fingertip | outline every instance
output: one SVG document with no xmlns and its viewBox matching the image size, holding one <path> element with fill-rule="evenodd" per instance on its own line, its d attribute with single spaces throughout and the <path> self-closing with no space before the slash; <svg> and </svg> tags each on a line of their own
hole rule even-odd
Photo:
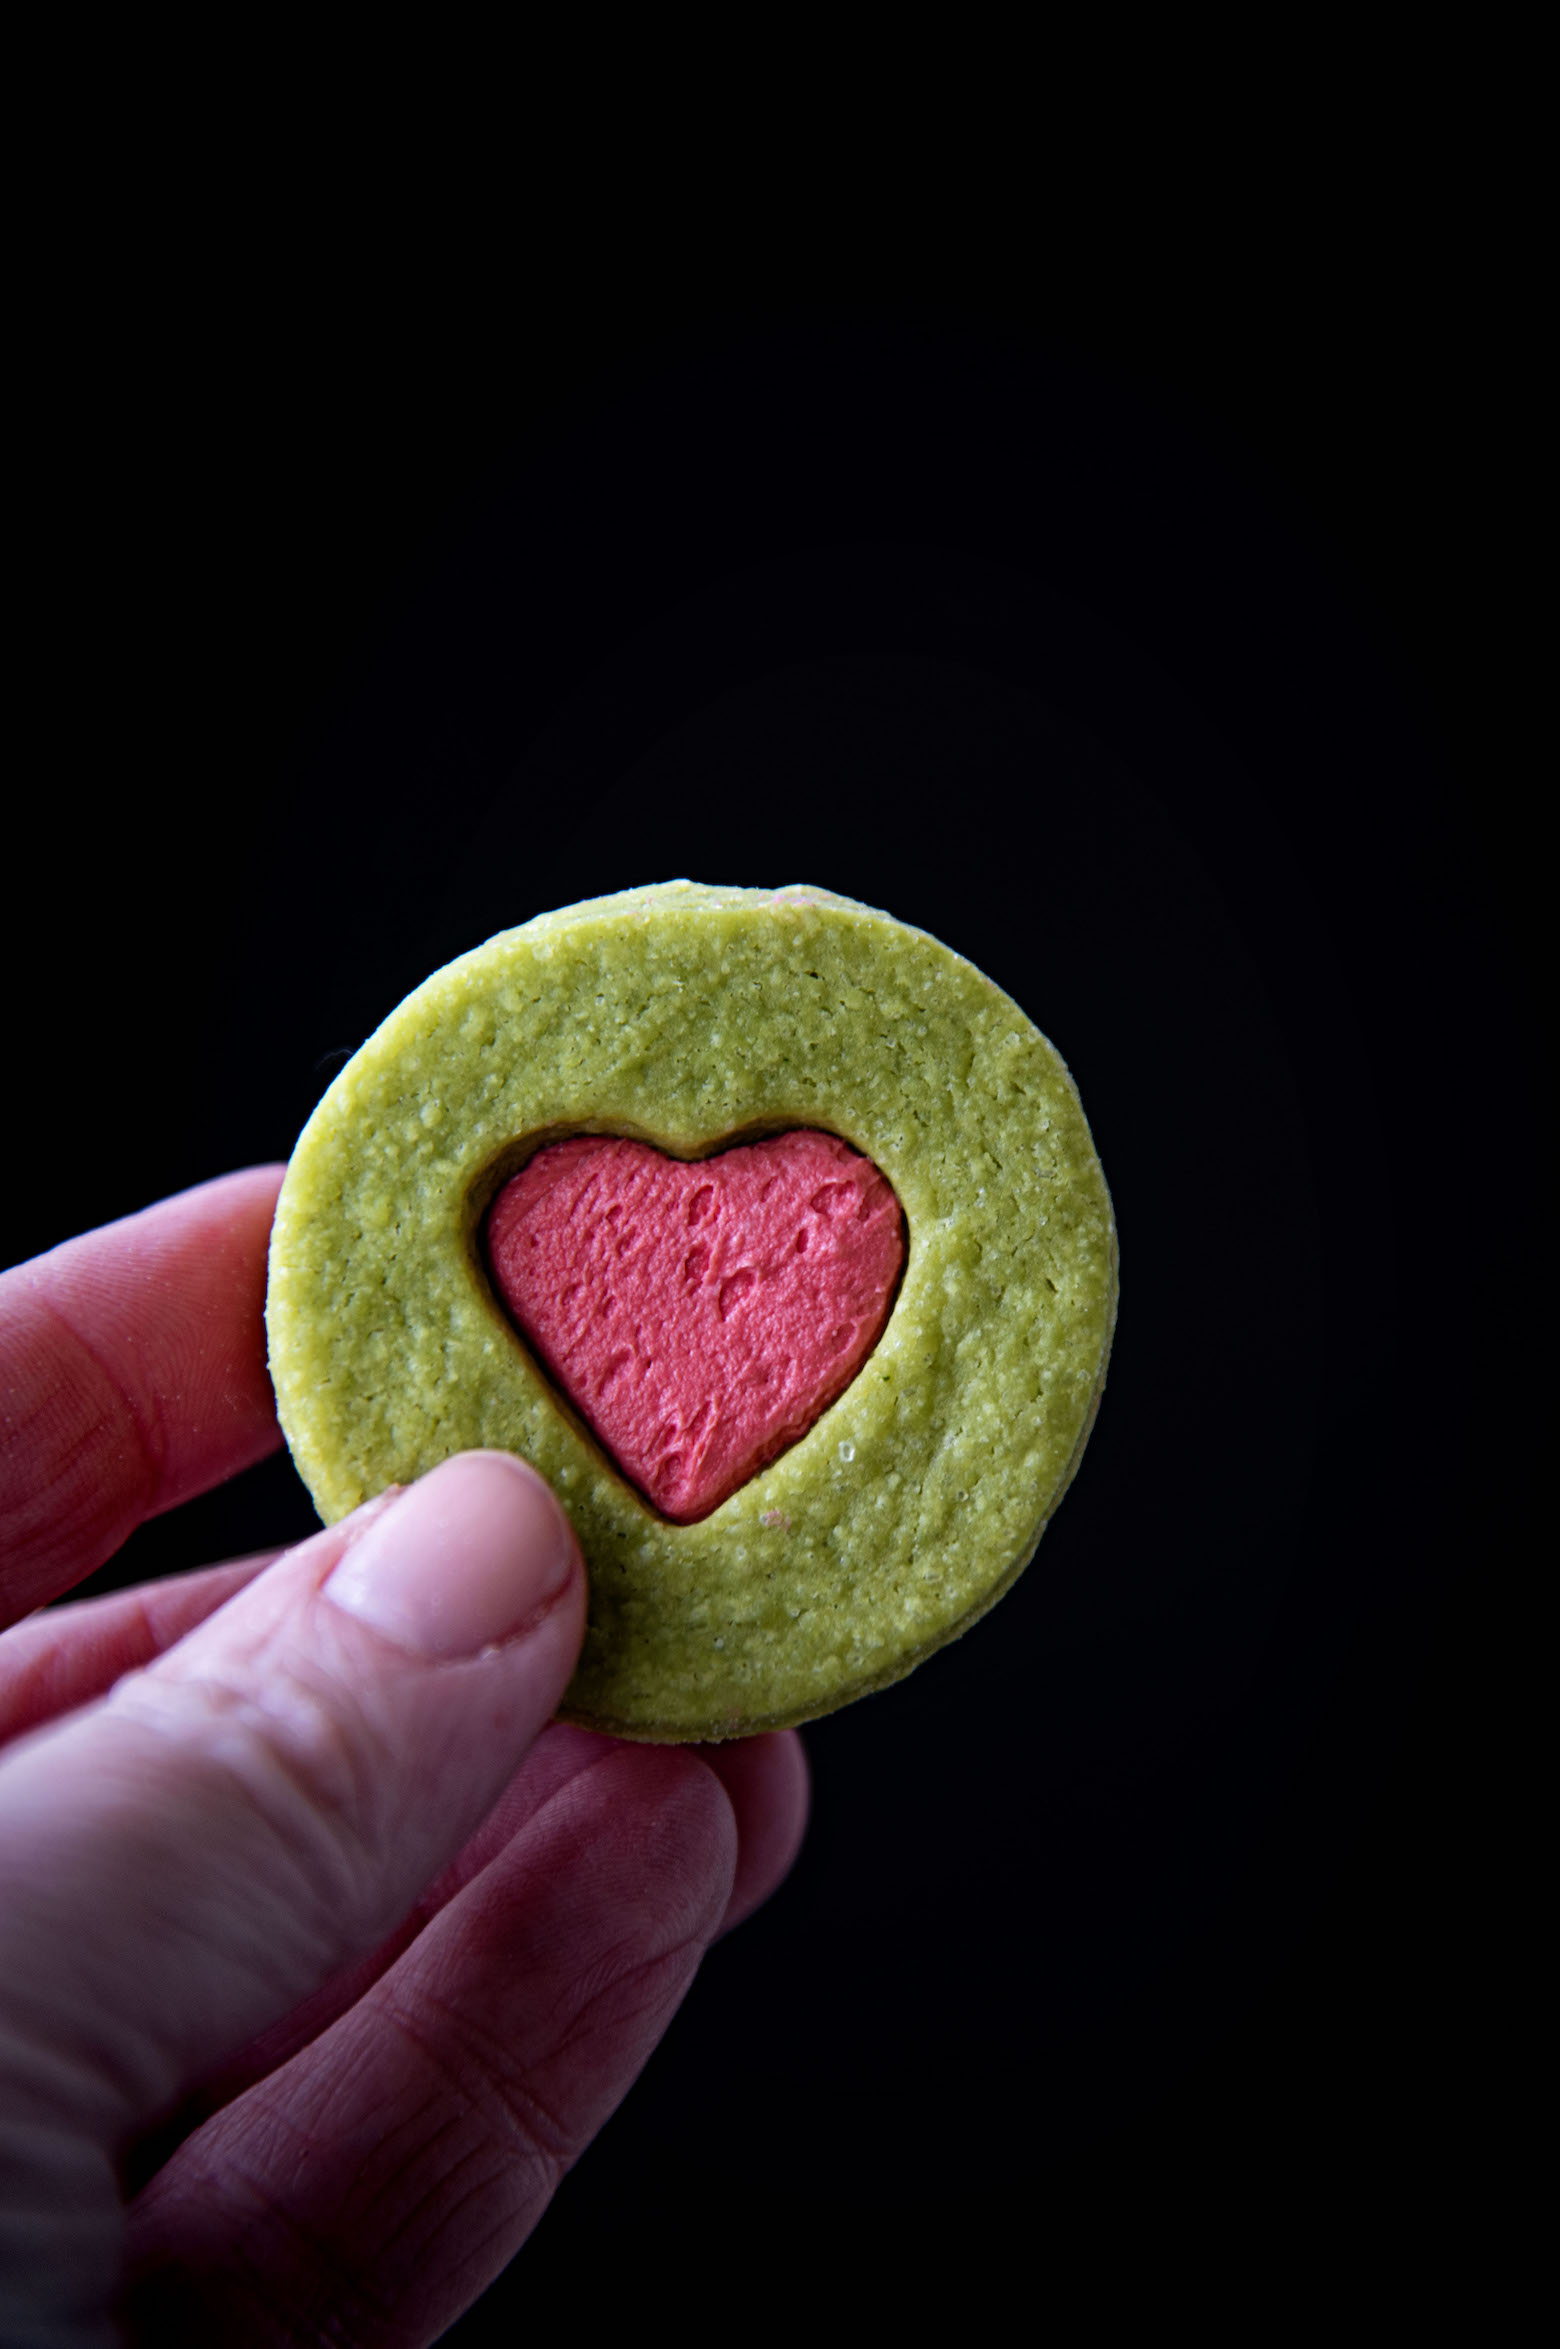
<svg viewBox="0 0 1560 2349">
<path fill-rule="evenodd" d="M 197 1211 L 204 1205 L 219 1206 L 230 1216 L 236 1213 L 263 1212 L 268 1225 L 288 1170 L 285 1162 L 276 1161 L 235 1169 L 192 1186 L 140 1212 L 157 1215 L 167 1210 Z"/>
<path fill-rule="evenodd" d="M 797 1730 L 786 1730 L 697 1749 L 701 1758 L 721 1780 L 733 1808 L 739 1837 L 736 1873 L 720 1931 L 723 1935 L 752 1914 L 778 1890 L 796 1862 L 805 1836 L 811 1808 L 811 1771 L 803 1742 Z"/>
<path fill-rule="evenodd" d="M 480 1449 L 453 1455 L 405 1490 L 352 1541 L 323 1587 L 324 1598 L 407 1649 L 436 1660 L 469 1657 L 519 1636 L 583 1580 L 583 1561 L 571 1523 L 547 1482 L 523 1461 L 502 1450 Z"/>
<path fill-rule="evenodd" d="M 501 1448 L 475 1447 L 455 1457 L 463 1459 L 495 1463 L 511 1477 L 520 1480 L 537 1506 L 544 1504 L 555 1519 L 576 1561 L 583 1569 L 584 1559 L 572 1522 L 554 1487 L 534 1465 L 518 1454 Z"/>
<path fill-rule="evenodd" d="M 284 1168 L 263 1165 L 226 1174 L 57 1246 L 0 1275 L 0 1399 L 13 1429 L 26 1429 L 27 1441 L 0 1447 L 0 1614 L 13 1621 L 93 1573 L 139 1524 L 255 1464 L 283 1444 L 266 1358 L 264 1327 L 268 1242 Z"/>
</svg>

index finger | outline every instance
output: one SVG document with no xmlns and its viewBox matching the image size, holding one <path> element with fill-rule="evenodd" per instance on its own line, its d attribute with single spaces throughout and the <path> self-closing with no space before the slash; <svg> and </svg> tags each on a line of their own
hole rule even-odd
<svg viewBox="0 0 1560 2349">
<path fill-rule="evenodd" d="M 268 1237 L 284 1167 L 252 1168 L 197 1187 L 0 1274 L 0 1624 L 13 1622 L 96 1571 L 138 1525 L 261 1460 L 282 1442 L 267 1367 L 263 1318 Z"/>
</svg>

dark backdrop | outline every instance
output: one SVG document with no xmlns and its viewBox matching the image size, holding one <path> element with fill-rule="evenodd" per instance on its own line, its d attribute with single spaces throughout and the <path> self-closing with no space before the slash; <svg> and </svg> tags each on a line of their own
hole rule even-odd
<svg viewBox="0 0 1560 2349">
<path fill-rule="evenodd" d="M 309 286 L 144 284 L 127 294 L 31 440 L 22 703 L 39 719 L 9 824 L 8 1092 L 34 1147 L 11 1162 L 7 1261 L 239 1163 L 284 1156 L 329 1075 L 439 961 L 546 907 L 651 878 L 823 882 L 928 928 L 995 976 L 1057 1044 L 1075 1073 L 1118 1207 L 1123 1297 L 1109 1388 L 1084 1466 L 1032 1568 L 998 1613 L 904 1684 L 807 1730 L 817 1799 L 810 1841 L 784 1894 L 712 1956 L 661 2052 L 526 2250 L 457 2337 L 505 2332 L 554 2291 L 613 2321 L 699 2293 L 709 2323 L 742 2291 L 975 2272 L 986 2289 L 1268 2246 L 1272 2275 L 1444 2259 L 1478 2199 L 1502 2055 L 1498 1869 L 1488 1850 L 1504 1667 L 1486 1589 L 1514 1432 L 1500 1372 L 1534 1182 L 1507 776 L 1476 766 L 1472 482 L 1426 308 L 1316 307 L 1289 338 L 1251 302 L 853 307 L 496 306 L 323 271 Z M 135 1538 L 102 1586 L 303 1534 L 313 1512 L 285 1456 Z"/>
</svg>

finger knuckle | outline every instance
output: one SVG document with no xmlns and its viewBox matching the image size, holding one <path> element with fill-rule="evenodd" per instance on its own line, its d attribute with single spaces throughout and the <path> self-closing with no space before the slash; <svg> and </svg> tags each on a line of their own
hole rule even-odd
<svg viewBox="0 0 1560 2349">
<path fill-rule="evenodd" d="M 196 1801 L 218 1812 L 223 1833 L 241 1848 L 258 1840 L 269 1846 L 272 1868 L 282 1856 L 301 1894 L 339 1909 L 375 1884 L 390 1831 L 387 1741 L 370 1713 L 338 1683 L 294 1660 L 281 1667 L 274 1660 L 263 1673 L 213 1662 L 174 1677 L 151 1670 L 127 1676 L 110 1699 L 116 1718 L 139 1736 L 149 1768 L 199 1780 Z"/>
</svg>

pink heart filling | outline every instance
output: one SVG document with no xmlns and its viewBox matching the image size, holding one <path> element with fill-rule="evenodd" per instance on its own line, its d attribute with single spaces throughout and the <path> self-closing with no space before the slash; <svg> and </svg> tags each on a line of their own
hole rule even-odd
<svg viewBox="0 0 1560 2349">
<path fill-rule="evenodd" d="M 544 1365 L 628 1479 L 670 1520 L 688 1524 L 705 1516 L 803 1435 L 853 1380 L 886 1323 L 905 1253 L 904 1218 L 891 1186 L 872 1162 L 831 1134 L 802 1128 L 688 1164 L 630 1139 L 582 1136 L 541 1149 L 499 1193 L 486 1225 L 488 1256 L 498 1293 Z"/>
</svg>

